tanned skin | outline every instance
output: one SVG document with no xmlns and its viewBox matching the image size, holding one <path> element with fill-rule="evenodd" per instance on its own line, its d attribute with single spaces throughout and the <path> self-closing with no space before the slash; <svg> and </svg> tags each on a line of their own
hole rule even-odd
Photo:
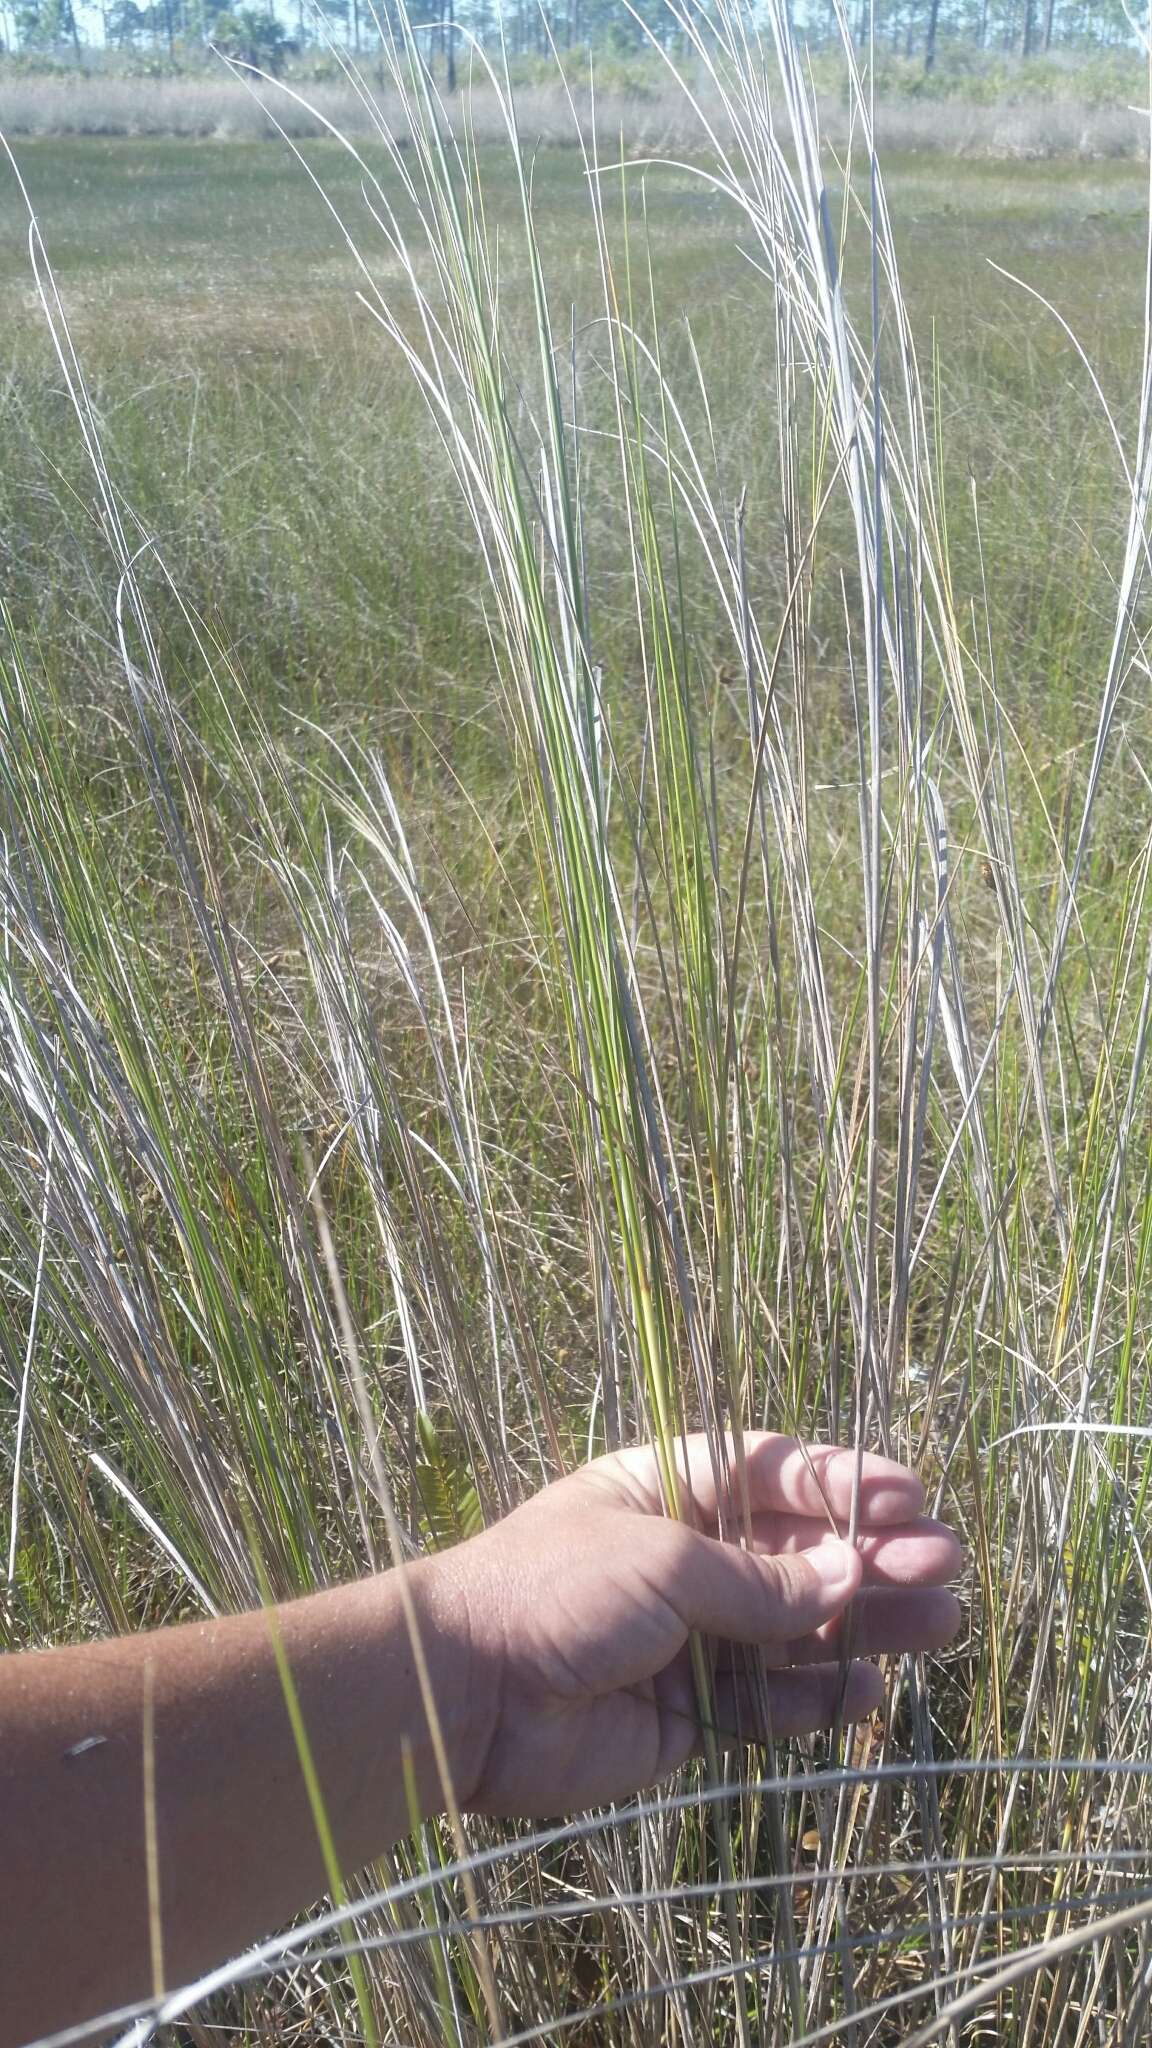
<svg viewBox="0 0 1152 2048">
<path fill-rule="evenodd" d="M 499 1816 L 551 1816 L 619 1799 L 664 1779 L 701 1746 L 688 1638 L 697 1631 L 713 1648 L 721 1739 L 746 1742 L 761 1732 L 764 1687 L 732 1645 L 758 1646 L 775 1738 L 866 1716 L 882 1699 L 874 1656 L 940 1648 L 956 1631 L 961 1610 L 947 1586 L 963 1562 L 956 1536 L 923 1514 L 922 1485 L 908 1469 L 880 1457 L 864 1457 L 857 1547 L 845 1544 L 856 1454 L 759 1433 L 746 1438 L 752 1549 L 717 1541 L 720 1509 L 705 1439 L 688 1440 L 682 1521 L 663 1514 L 656 1456 L 646 1448 L 602 1458 L 542 1491 L 496 1526 L 454 1549 L 403 1567 L 438 1709 L 454 1792 L 462 1810 Z M 396 1570 L 275 1608 L 106 1642 L 0 1657 L 0 1794 L 4 1895 L 0 1918 L 0 2048 L 12 2048 L 153 1994 L 155 1954 L 146 1847 L 150 1816 L 165 1983 L 186 1983 L 308 1907 L 328 1884 L 276 1657 L 276 1635 L 290 1668 L 341 1869 L 354 1873 L 410 1828 L 402 1758 L 410 1753 L 423 1812 L 441 1811 L 444 1802 Z M 836 1638 L 849 1601 L 854 1603 L 846 1684 Z M 145 1799 L 145 1728 L 154 1799 Z"/>
</svg>

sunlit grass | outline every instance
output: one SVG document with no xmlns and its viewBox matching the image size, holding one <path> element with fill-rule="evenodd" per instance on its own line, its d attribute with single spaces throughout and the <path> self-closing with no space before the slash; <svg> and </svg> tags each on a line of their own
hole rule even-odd
<svg viewBox="0 0 1152 2048">
<path fill-rule="evenodd" d="M 675 1434 L 701 1424 L 737 1469 L 746 1426 L 828 1433 L 911 1457 L 971 1545 L 970 1632 L 943 1665 L 897 1664 L 876 1725 L 759 1759 L 717 1799 L 715 1757 L 668 1803 L 517 1850 L 477 1827 L 474 1891 L 513 2036 L 661 2041 L 952 2038 L 1139 2041 L 1147 2002 L 1148 1511 L 1149 1007 L 1145 546 L 1150 449 L 1141 287 L 1139 193 L 1130 171 L 1032 180 L 904 172 L 888 195 L 860 128 L 850 177 L 822 151 L 800 67 L 771 101 L 742 19 L 689 17 L 727 113 L 713 153 L 674 168 L 570 151 L 561 159 L 452 139 L 409 43 L 392 58 L 412 144 L 352 156 L 312 145 L 270 185 L 264 155 L 203 173 L 250 210 L 211 239 L 160 154 L 131 155 L 150 197 L 120 215 L 183 219 L 187 245 L 141 235 L 137 280 L 75 252 L 76 302 L 58 303 L 33 243 L 58 354 L 22 332 L 12 400 L 40 494 L 8 502 L 20 546 L 0 713 L 0 1065 L 5 1267 L 0 1353 L 13 1413 L 8 1640 L 37 1641 L 316 1585 L 385 1556 L 384 1515 L 315 1218 L 327 1217 L 398 1510 L 413 1545 L 451 1542 L 590 1449 L 648 1434 L 661 1444 L 671 1513 Z M 482 2040 L 489 2027 L 447 1839 L 431 1826 L 378 1875 L 387 1895 L 348 1927 L 385 2041 Z M 1102 376 L 1098 396 L 1064 329 L 974 249 L 1058 299 Z M 358 2025 L 340 1956 L 309 1982 L 331 2028 Z M 132 329 L 152 264 L 169 320 L 184 276 L 197 317 Z M 251 225 L 257 204 L 300 279 L 293 298 Z M 1040 267 L 1083 208 L 1085 260 Z M 307 2011 L 274 1955 L 280 2026 Z"/>
</svg>

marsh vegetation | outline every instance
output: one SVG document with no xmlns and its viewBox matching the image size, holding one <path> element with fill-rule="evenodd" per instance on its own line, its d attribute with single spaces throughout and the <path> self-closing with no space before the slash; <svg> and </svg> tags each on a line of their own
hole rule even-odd
<svg viewBox="0 0 1152 2048">
<path fill-rule="evenodd" d="M 35 1644 L 293 1593 L 380 1560 L 385 1529 L 339 1310 L 345 1294 L 407 1543 L 447 1544 L 592 1448 L 706 1426 L 722 1459 L 754 1423 L 907 1455 L 971 1545 L 967 1632 L 943 1660 L 892 1661 L 887 1709 L 870 1726 L 690 1774 L 659 1801 L 528 1837 L 475 1825 L 476 1887 L 508 2041 L 1139 2043 L 1150 2000 L 1149 1257 L 1152 1252 L 1147 544 L 1152 408 L 1146 313 L 1147 170 L 1136 164 L 870 159 L 864 102 L 847 158 L 821 143 L 783 24 L 772 86 L 726 8 L 699 34 L 723 128 L 689 105 L 679 154 L 448 130 L 403 44 L 389 86 L 406 138 L 298 143 L 53 140 L 19 154 L 42 242 L 9 180 L 0 251 L 10 296 L 2 505 L 9 635 L 0 688 L 0 1345 L 9 1526 L 4 1641 Z M 448 1838 L 431 1825 L 364 1883 L 371 1902 L 283 1945 L 243 1984 L 195 2007 L 248 2038 L 479 2042 L 488 2024 Z"/>
</svg>

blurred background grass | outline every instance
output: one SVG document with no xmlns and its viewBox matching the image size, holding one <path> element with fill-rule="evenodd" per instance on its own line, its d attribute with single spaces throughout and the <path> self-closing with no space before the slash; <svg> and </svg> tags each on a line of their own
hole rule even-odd
<svg viewBox="0 0 1152 2048">
<path fill-rule="evenodd" d="M 219 621 L 268 713 L 321 712 L 340 729 L 378 738 L 414 707 L 460 747 L 471 718 L 483 729 L 491 710 L 484 631 L 470 550 L 413 382 L 353 297 L 357 273 L 320 198 L 284 150 L 260 145 L 58 139 L 20 152 L 120 486 L 191 604 Z M 1111 621 L 1094 614 L 1086 566 L 1114 543 L 1124 503 L 1113 447 L 1073 348 L 1053 318 L 991 266 L 999 264 L 1054 301 L 1086 349 L 1123 424 L 1139 358 L 1146 173 L 1127 162 L 1014 164 L 888 157 L 885 174 L 901 224 L 905 295 L 926 356 L 942 336 L 937 410 L 958 577 L 971 571 L 970 485 L 977 487 L 999 649 L 1011 658 L 1011 702 L 1042 705 L 1055 744 L 1067 718 L 1076 730 L 1078 676 L 1091 671 Z M 0 561 L 16 619 L 36 629 L 43 658 L 55 665 L 86 649 L 71 686 L 99 659 L 108 597 L 93 567 L 92 530 L 77 507 L 78 442 L 32 288 L 23 221 L 14 202 L 0 214 L 0 272 L 6 296 Z M 647 239 L 673 368 L 698 352 L 733 490 L 748 485 L 751 519 L 772 517 L 773 406 L 763 294 L 719 201 L 692 177 L 660 168 L 632 185 L 634 246 Z M 561 260 L 576 321 L 596 301 L 583 176 L 570 152 L 543 148 L 532 163 L 548 258 Z M 337 144 L 304 143 L 306 156 L 339 207 L 356 200 L 359 172 Z M 484 169 L 496 216 L 517 203 L 493 156 Z M 509 239 L 506 291 L 525 286 Z"/>
</svg>

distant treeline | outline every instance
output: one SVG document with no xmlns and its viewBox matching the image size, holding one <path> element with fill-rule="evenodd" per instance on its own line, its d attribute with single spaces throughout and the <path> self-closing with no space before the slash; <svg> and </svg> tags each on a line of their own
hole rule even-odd
<svg viewBox="0 0 1152 2048">
<path fill-rule="evenodd" d="M 325 0 L 321 16 L 312 0 L 263 0 L 263 4 L 227 6 L 224 0 L 11 0 L 0 0 L 0 43 L 10 60 L 38 67 L 139 67 L 152 73 L 193 70 L 203 65 L 213 46 L 274 71 L 322 53 L 332 41 L 362 55 L 371 52 L 394 0 Z M 939 70 L 978 81 L 990 61 L 1047 56 L 1067 62 L 1102 52 L 1135 57 L 1135 42 L 1124 0 L 846 0 L 857 41 L 863 46 L 874 32 L 878 51 L 923 75 Z M 493 45 L 502 29 L 506 46 L 517 59 L 590 51 L 611 62 L 624 63 L 653 45 L 671 48 L 687 43 L 676 5 L 657 0 L 507 0 L 432 0 L 418 11 L 426 22 L 429 50 L 453 83 L 466 36 Z M 797 0 L 796 24 L 814 48 L 839 40 L 835 0 Z"/>
</svg>

